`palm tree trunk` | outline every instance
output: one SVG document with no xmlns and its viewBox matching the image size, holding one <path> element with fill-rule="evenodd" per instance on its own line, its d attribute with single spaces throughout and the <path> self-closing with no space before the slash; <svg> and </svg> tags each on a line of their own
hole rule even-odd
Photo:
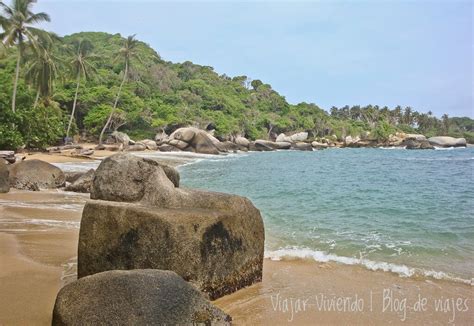
<svg viewBox="0 0 474 326">
<path fill-rule="evenodd" d="M 20 66 L 21 55 L 21 51 L 19 51 L 16 66 L 16 70 L 15 75 L 13 92 L 12 101 L 12 111 L 15 112 L 16 108 L 16 98 L 18 82 L 19 78 Z"/>
<path fill-rule="evenodd" d="M 75 95 L 72 109 L 71 114 L 69 121 L 67 130 L 66 134 L 66 138 L 68 138 L 70 130 L 75 112 L 77 102 L 78 94 L 80 83 L 81 72 L 79 70 L 77 78 L 77 83 Z"/>
<path fill-rule="evenodd" d="M 34 104 L 33 109 L 36 109 L 37 106 L 39 101 L 40 93 L 40 89 L 38 86 L 38 88 Z"/>
<path fill-rule="evenodd" d="M 123 79 L 120 85 L 114 104 L 113 108 L 109 116 L 107 121 L 102 130 L 100 134 L 99 141 L 99 145 L 102 145 L 102 141 L 104 133 L 108 126 L 109 125 L 117 106 L 121 91 L 124 84 L 125 83 L 128 72 L 128 63 L 126 63 L 124 73 Z"/>
</svg>

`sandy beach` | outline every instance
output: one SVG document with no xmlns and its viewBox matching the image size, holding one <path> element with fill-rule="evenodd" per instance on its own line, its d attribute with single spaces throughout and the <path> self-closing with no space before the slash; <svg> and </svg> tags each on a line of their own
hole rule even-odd
<svg viewBox="0 0 474 326">
<path fill-rule="evenodd" d="M 360 267 L 301 260 L 273 261 L 264 259 L 264 276 L 262 282 L 219 299 L 213 302 L 232 316 L 235 325 L 293 324 L 297 325 L 320 324 L 354 324 L 363 325 L 392 324 L 415 325 L 426 324 L 455 325 L 468 325 L 473 323 L 472 285 L 428 279 L 402 278 L 388 272 L 373 272 Z M 30 192 L 13 190 L 9 193 L 0 195 L 0 241 L 2 250 L 0 256 L 0 325 L 46 325 L 51 323 L 51 314 L 57 292 L 65 283 L 75 279 L 78 235 L 82 207 L 88 195 L 54 191 Z"/>
</svg>

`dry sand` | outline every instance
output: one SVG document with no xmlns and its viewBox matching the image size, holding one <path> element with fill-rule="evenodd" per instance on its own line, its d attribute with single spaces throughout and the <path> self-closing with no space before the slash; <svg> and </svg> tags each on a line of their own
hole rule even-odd
<svg viewBox="0 0 474 326">
<path fill-rule="evenodd" d="M 341 324 L 374 325 L 390 324 L 411 325 L 433 324 L 440 325 L 474 325 L 472 297 L 472 286 L 457 283 L 427 279 L 402 278 L 390 273 L 369 271 L 361 267 L 339 265 L 334 263 L 319 263 L 301 260 L 287 261 L 276 261 L 264 260 L 264 281 L 213 302 L 232 316 L 236 325 L 280 325 L 284 324 L 305 325 L 337 325 Z M 14 190 L 10 193 L 0 195 L 0 325 L 50 325 L 51 314 L 57 292 L 65 282 L 74 278 L 80 216 L 87 195 L 53 191 L 31 192 Z M 315 301 L 322 296 L 328 299 L 340 297 L 349 297 L 352 304 L 357 294 L 359 300 L 356 311 L 325 312 L 320 311 Z M 441 298 L 448 299 L 449 312 L 436 312 L 434 301 Z M 415 312 L 413 308 L 419 297 L 427 299 L 424 312 Z M 462 301 L 458 309 L 463 310 L 467 307 L 468 311 L 453 313 L 451 299 Z M 383 312 L 384 301 L 383 296 L 384 291 L 392 296 L 391 304 L 385 299 L 386 311 Z M 404 309 L 403 302 L 406 298 Z"/>
</svg>

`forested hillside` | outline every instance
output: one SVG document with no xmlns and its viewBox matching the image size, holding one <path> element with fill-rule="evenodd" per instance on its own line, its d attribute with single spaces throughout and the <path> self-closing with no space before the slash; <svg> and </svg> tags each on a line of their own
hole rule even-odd
<svg viewBox="0 0 474 326">
<path fill-rule="evenodd" d="M 21 146 L 40 148 L 57 143 L 65 137 L 71 112 L 75 108 L 69 135 L 79 134 L 85 137 L 97 139 L 109 116 L 117 99 L 116 109 L 106 129 L 106 134 L 116 129 L 126 132 L 134 138 L 152 138 L 161 128 L 169 132 L 180 126 L 193 125 L 202 128 L 215 128 L 217 137 L 224 138 L 240 134 L 252 139 L 269 138 L 281 132 L 308 131 L 312 137 L 358 135 L 365 133 L 382 140 L 395 131 L 418 132 L 428 135 L 448 135 L 465 138 L 470 142 L 474 142 L 474 120 L 467 118 L 451 118 L 446 115 L 439 119 L 429 113 L 420 113 L 411 108 L 389 108 L 374 105 L 330 108 L 328 113 L 313 103 L 291 104 L 269 84 L 244 76 L 229 77 L 224 74 L 220 75 L 211 67 L 198 65 L 191 62 L 175 63 L 166 61 L 154 50 L 144 43 L 137 42 L 127 68 L 122 58 L 126 39 L 117 34 L 113 35 L 99 32 L 83 32 L 59 38 L 53 37 L 52 43 L 41 47 L 45 53 L 38 53 L 38 48 L 25 45 L 21 56 L 15 112 L 11 111 L 12 93 L 18 55 L 18 45 L 5 48 L 0 63 L 0 148 L 17 148 Z M 116 96 L 123 80 L 120 96 Z"/>
</svg>

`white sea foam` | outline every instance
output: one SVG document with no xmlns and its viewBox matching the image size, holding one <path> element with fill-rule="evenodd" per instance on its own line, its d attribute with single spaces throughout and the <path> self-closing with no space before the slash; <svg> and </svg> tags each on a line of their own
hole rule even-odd
<svg viewBox="0 0 474 326">
<path fill-rule="evenodd" d="M 61 169 L 62 171 L 69 172 L 83 172 L 87 171 L 91 169 L 96 169 L 100 163 L 100 161 L 95 161 L 91 162 L 76 162 L 56 163 L 51 163 Z"/>
<path fill-rule="evenodd" d="M 390 150 L 405 150 L 406 148 L 406 146 L 393 146 L 391 147 L 378 147 L 379 149 Z"/>
<path fill-rule="evenodd" d="M 440 147 L 434 146 L 434 149 L 437 150 L 450 150 L 461 149 L 465 149 L 468 147 Z"/>
<path fill-rule="evenodd" d="M 421 276 L 454 281 L 467 284 L 472 285 L 472 280 L 463 279 L 458 277 L 452 276 L 447 273 L 440 271 L 427 270 L 418 268 L 409 267 L 405 265 L 373 261 L 368 259 L 362 258 L 348 257 L 340 256 L 320 251 L 302 247 L 289 247 L 271 251 L 265 251 L 265 258 L 268 258 L 272 260 L 295 259 L 308 259 L 320 262 L 334 262 L 346 265 L 360 265 L 372 271 L 378 271 L 391 272 L 397 274 L 401 277 Z"/>
</svg>

